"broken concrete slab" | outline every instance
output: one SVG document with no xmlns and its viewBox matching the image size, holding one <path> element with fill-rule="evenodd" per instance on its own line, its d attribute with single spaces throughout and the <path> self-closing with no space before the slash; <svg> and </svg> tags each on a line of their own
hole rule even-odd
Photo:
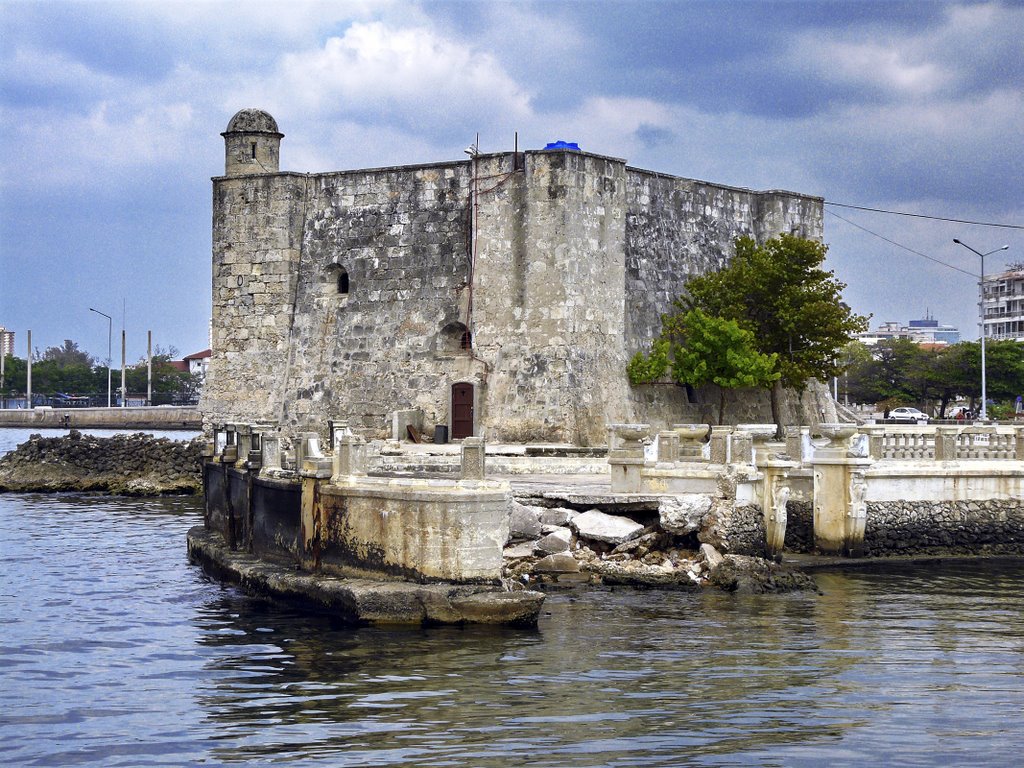
<svg viewBox="0 0 1024 768">
<path fill-rule="evenodd" d="M 607 514 L 596 509 L 591 509 L 577 516 L 570 521 L 570 525 L 581 538 L 618 545 L 637 537 L 644 531 L 644 526 L 626 517 Z"/>
</svg>

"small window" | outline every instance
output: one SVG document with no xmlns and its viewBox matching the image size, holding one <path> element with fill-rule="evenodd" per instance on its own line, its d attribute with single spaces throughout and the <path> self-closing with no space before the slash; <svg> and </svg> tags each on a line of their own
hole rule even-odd
<svg viewBox="0 0 1024 768">
<path fill-rule="evenodd" d="M 252 141 L 251 146 L 251 158 L 255 160 L 257 155 L 257 143 Z"/>
<path fill-rule="evenodd" d="M 337 284 L 337 290 L 338 294 L 345 295 L 349 294 L 349 276 L 347 272 L 344 268 L 338 267 Z"/>
<path fill-rule="evenodd" d="M 471 333 L 463 323 L 457 321 L 447 324 L 442 328 L 437 340 L 437 352 L 444 355 L 456 355 L 460 353 L 467 352 L 472 349 L 472 338 Z"/>
</svg>

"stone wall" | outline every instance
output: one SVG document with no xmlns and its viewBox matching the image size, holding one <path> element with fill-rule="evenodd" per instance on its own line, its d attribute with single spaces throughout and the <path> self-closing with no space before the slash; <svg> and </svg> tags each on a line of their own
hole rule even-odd
<svg viewBox="0 0 1024 768">
<path fill-rule="evenodd" d="M 893 501 L 869 503 L 865 535 L 865 543 L 871 556 L 880 556 L 930 553 L 997 554 L 1024 554 L 1024 504 L 1020 499 L 976 501 Z"/>
<path fill-rule="evenodd" d="M 783 233 L 795 233 L 808 238 L 821 239 L 823 232 L 823 202 L 820 198 L 780 192 L 758 192 L 629 168 L 626 179 L 625 265 L 626 269 L 626 350 L 629 356 L 639 350 L 645 351 L 661 330 L 661 315 L 672 310 L 673 301 L 685 291 L 685 284 L 691 277 L 722 269 L 735 253 L 735 240 L 743 235 L 761 242 Z"/>
<path fill-rule="evenodd" d="M 286 395 L 290 359 L 293 312 L 295 305 L 309 179 L 303 175 L 286 173 L 255 175 L 215 179 L 213 200 L 212 355 L 200 405 L 208 428 L 210 420 L 247 423 L 280 420 Z"/>
<path fill-rule="evenodd" d="M 813 504 L 809 501 L 791 501 L 787 502 L 787 522 L 785 536 L 785 548 L 792 552 L 808 553 L 814 551 L 813 512 Z"/>
<path fill-rule="evenodd" d="M 525 169 L 502 187 L 481 197 L 478 247 L 474 279 L 473 320 L 480 356 L 489 361 L 486 406 L 481 421 L 495 439 L 556 439 L 588 445 L 604 443 L 607 422 L 628 417 L 628 387 L 624 374 L 624 291 L 625 164 L 620 160 L 575 152 L 528 152 L 524 159 Z M 496 177 L 511 159 L 502 157 L 484 165 L 485 176 Z"/>
</svg>

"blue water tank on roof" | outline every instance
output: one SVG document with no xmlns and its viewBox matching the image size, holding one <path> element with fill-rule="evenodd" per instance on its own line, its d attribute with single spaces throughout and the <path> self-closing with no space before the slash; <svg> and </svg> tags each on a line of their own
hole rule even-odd
<svg viewBox="0 0 1024 768">
<path fill-rule="evenodd" d="M 580 151 L 580 148 L 576 142 L 567 142 L 562 140 L 558 140 L 547 144 L 544 148 L 545 151 L 550 150 L 561 150 Z"/>
</svg>

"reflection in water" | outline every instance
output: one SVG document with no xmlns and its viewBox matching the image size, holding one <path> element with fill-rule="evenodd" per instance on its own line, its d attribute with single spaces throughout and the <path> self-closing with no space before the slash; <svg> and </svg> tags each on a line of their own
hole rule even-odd
<svg viewBox="0 0 1024 768">
<path fill-rule="evenodd" d="M 184 532 L 199 516 L 195 500 L 114 500 L 103 497 L 0 497 L 3 587 L 0 597 L 0 723 L 13 764 L 166 765 L 252 763 L 400 766 L 587 766 L 951 764 L 1012 764 L 1024 739 L 1018 721 L 1024 698 L 1024 622 L 1018 586 L 1024 570 L 1021 563 L 987 563 L 819 576 L 824 595 L 746 596 L 619 589 L 553 593 L 536 632 L 497 628 L 355 629 L 246 597 L 207 579 L 185 562 Z"/>
</svg>

